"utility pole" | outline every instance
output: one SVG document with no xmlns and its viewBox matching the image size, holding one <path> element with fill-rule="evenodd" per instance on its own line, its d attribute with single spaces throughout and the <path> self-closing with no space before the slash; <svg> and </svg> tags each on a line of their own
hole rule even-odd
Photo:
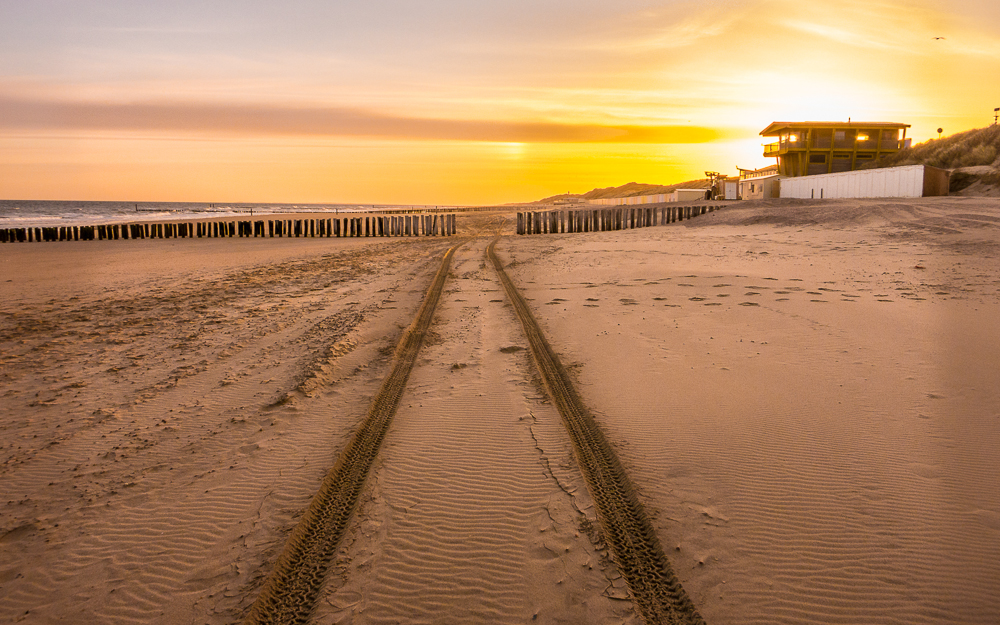
<svg viewBox="0 0 1000 625">
<path fill-rule="evenodd" d="M 994 125 L 998 125 L 998 120 L 1000 120 L 1000 107 L 998 107 L 994 109 L 995 116 L 994 117 Z"/>
</svg>

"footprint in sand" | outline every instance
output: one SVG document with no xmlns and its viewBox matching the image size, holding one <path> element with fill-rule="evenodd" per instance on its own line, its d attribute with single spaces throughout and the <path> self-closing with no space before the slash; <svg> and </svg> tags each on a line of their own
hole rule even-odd
<svg viewBox="0 0 1000 625">
<path fill-rule="evenodd" d="M 619 300 L 622 305 L 638 305 L 638 302 L 636 300 L 628 298 L 623 298 Z"/>
<path fill-rule="evenodd" d="M 743 306 L 751 306 L 755 307 L 760 305 L 759 304 L 754 302 L 742 302 L 738 305 Z"/>
<path fill-rule="evenodd" d="M 690 297 L 689 300 L 692 301 L 704 301 L 705 299 L 706 298 L 698 297 Z"/>
</svg>

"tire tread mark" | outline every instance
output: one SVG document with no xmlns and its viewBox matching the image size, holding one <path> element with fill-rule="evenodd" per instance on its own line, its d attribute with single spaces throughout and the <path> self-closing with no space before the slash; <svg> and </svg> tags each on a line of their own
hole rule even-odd
<svg viewBox="0 0 1000 625">
<path fill-rule="evenodd" d="M 704 621 L 682 587 L 663 550 L 653 527 L 622 465 L 601 430 L 579 397 L 560 361 L 545 338 L 527 303 L 504 270 L 495 248 L 496 239 L 487 248 L 487 255 L 494 267 L 523 327 L 539 372 L 571 438 L 581 469 L 595 504 L 604 534 L 620 573 L 627 582 L 635 604 L 646 623 L 650 625 L 668 624 L 704 625 Z"/>
<path fill-rule="evenodd" d="M 292 532 L 281 555 L 244 621 L 247 625 L 270 624 L 294 624 L 307 622 L 324 581 L 329 563 L 341 541 L 366 479 L 396 410 L 424 338 L 429 328 L 457 245 L 447 251 L 414 321 L 402 336 L 395 351 L 393 367 L 370 404 L 366 418 L 348 442 L 334 466 L 326 475 L 310 505 Z"/>
</svg>

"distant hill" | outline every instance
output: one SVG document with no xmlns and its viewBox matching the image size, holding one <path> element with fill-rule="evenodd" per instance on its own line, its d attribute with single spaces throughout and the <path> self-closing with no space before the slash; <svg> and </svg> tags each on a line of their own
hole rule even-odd
<svg viewBox="0 0 1000 625">
<path fill-rule="evenodd" d="M 952 170 L 950 192 L 965 195 L 1000 195 L 1000 126 L 994 125 L 983 128 L 975 129 L 938 139 L 932 139 L 902 150 L 863 167 L 868 169 L 922 164 Z"/>
<path fill-rule="evenodd" d="M 597 188 L 582 194 L 566 193 L 545 198 L 532 203 L 539 204 L 551 204 L 559 202 L 576 201 L 583 201 L 591 199 L 617 198 L 670 193 L 679 188 L 691 188 L 706 189 L 710 187 L 710 181 L 706 178 L 669 185 L 660 185 L 631 182 L 617 187 Z"/>
</svg>

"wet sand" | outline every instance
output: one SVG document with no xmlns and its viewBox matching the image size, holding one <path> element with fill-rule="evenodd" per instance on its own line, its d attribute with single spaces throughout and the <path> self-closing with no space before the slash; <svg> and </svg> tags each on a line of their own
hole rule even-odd
<svg viewBox="0 0 1000 625">
<path fill-rule="evenodd" d="M 913 202 L 787 203 L 734 206 L 681 224 L 618 232 L 503 238 L 496 247 L 581 394 L 623 459 L 681 581 L 707 622 L 800 623 L 814 622 L 989 623 L 1000 610 L 999 412 L 1000 204 L 996 200 L 945 198 Z M 72 618 L 115 623 L 232 622 L 244 614 L 288 535 L 386 374 L 397 339 L 415 313 L 449 240 L 246 240 L 113 241 L 4 246 L 1 250 L 0 391 L 7 417 L 0 427 L 0 618 L 39 624 Z M 496 228 L 489 215 L 459 217 L 459 234 L 481 234 L 458 250 L 435 320 L 314 615 L 315 622 L 638 622 L 594 525 L 596 518 L 564 430 L 537 379 L 520 326 L 482 252 Z"/>
</svg>

